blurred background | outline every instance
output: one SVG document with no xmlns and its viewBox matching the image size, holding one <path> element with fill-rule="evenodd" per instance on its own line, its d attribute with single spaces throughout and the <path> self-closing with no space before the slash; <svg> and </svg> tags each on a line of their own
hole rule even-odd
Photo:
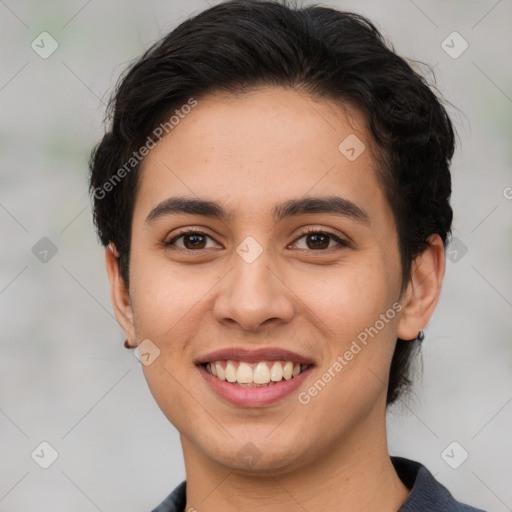
<svg viewBox="0 0 512 512">
<path fill-rule="evenodd" d="M 150 0 L 144 1 L 53 0 L 48 2 L 0 0 L 0 342 L 0 512 L 150 511 L 185 477 L 178 435 L 154 403 L 133 352 L 123 349 L 123 334 L 112 313 L 103 253 L 93 229 L 87 186 L 87 162 L 90 151 L 102 135 L 105 105 L 120 73 L 152 43 L 189 16 L 216 3 L 203 0 Z M 512 170 L 512 68 L 512 1 L 495 1 L 368 0 L 321 2 L 325 5 L 358 12 L 374 21 L 399 54 L 432 66 L 439 91 L 457 108 L 448 107 L 460 138 L 453 164 L 454 239 L 447 253 L 447 271 L 440 302 L 426 333 L 412 396 L 388 410 L 388 436 L 391 453 L 420 461 L 460 500 L 493 512 L 512 511 Z M 430 82 L 433 77 L 421 67 Z"/>
</svg>

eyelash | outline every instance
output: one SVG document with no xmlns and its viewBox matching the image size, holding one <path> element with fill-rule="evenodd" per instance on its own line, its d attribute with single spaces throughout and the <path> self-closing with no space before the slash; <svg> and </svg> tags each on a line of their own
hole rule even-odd
<svg viewBox="0 0 512 512">
<path fill-rule="evenodd" d="M 307 228 L 295 239 L 293 243 L 310 234 L 316 234 L 325 235 L 337 242 L 342 247 L 350 247 L 350 244 L 333 233 L 315 228 Z M 174 246 L 176 241 L 184 236 L 192 234 L 197 234 L 204 235 L 213 240 L 209 235 L 202 231 L 193 229 L 188 229 L 181 232 L 168 241 L 162 243 L 165 248 Z M 299 249 L 314 252 L 324 252 L 333 248 L 329 248 L 325 249 L 320 249 L 316 250 L 312 249 Z M 205 249 L 192 250 L 185 248 L 178 248 L 190 252 L 198 252 Z"/>
</svg>

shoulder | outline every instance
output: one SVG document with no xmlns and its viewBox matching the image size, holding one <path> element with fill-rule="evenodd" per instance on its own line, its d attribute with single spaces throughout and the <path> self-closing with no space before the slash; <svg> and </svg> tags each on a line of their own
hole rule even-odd
<svg viewBox="0 0 512 512">
<path fill-rule="evenodd" d="M 419 512 L 423 511 L 434 512 L 487 512 L 456 500 L 444 485 L 435 479 L 431 473 L 424 465 L 419 462 L 401 457 L 391 456 L 391 460 L 399 477 L 410 490 L 410 494 L 402 505 L 398 512 Z"/>
</svg>

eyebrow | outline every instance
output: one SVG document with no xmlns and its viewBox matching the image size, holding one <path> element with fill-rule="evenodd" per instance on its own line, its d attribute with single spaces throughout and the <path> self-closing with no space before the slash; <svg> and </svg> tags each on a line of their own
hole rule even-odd
<svg viewBox="0 0 512 512">
<path fill-rule="evenodd" d="M 331 196 L 313 197 L 309 196 L 290 200 L 275 205 L 273 209 L 273 219 L 277 222 L 285 218 L 314 213 L 334 214 L 369 225 L 370 221 L 368 213 L 354 202 L 338 196 Z M 225 208 L 217 202 L 203 199 L 183 197 L 170 197 L 159 204 L 149 213 L 144 224 L 150 224 L 163 217 L 179 214 L 197 215 L 220 219 L 225 221 L 234 218 L 233 211 Z"/>
</svg>

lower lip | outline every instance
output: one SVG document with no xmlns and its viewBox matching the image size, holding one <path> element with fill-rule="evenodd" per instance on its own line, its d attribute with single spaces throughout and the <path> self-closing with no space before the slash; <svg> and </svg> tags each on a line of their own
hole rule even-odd
<svg viewBox="0 0 512 512">
<path fill-rule="evenodd" d="M 259 407 L 273 404 L 283 399 L 297 389 L 307 377 L 312 368 L 311 366 L 297 376 L 288 380 L 284 380 L 280 381 L 276 384 L 265 387 L 252 387 L 238 386 L 222 380 L 210 374 L 202 364 L 197 367 L 203 377 L 213 390 L 217 394 L 232 404 L 243 407 Z"/>
</svg>

